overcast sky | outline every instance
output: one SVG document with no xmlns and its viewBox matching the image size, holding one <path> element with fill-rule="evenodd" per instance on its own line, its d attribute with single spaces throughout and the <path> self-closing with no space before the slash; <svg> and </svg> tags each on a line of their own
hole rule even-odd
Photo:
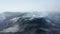
<svg viewBox="0 0 60 34">
<path fill-rule="evenodd" d="M 0 0 L 0 12 L 11 11 L 60 11 L 60 0 Z"/>
</svg>

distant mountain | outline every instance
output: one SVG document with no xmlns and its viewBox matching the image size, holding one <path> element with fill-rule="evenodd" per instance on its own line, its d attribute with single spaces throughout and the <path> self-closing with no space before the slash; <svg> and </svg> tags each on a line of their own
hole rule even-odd
<svg viewBox="0 0 60 34">
<path fill-rule="evenodd" d="M 0 23 L 4 22 L 2 21 L 5 20 L 5 15 L 1 13 L 0 14 Z"/>
<path fill-rule="evenodd" d="M 3 12 L 5 13 L 0 13 L 0 30 L 2 30 L 9 27 L 10 26 L 12 21 L 9 19 L 12 19 L 19 16 L 21 13 L 19 12 Z"/>
<path fill-rule="evenodd" d="M 7 17 L 6 18 L 3 22 L 3 23 L 0 24 L 0 32 L 14 32 L 12 33 L 18 32 L 22 33 L 26 34 L 24 33 L 37 34 L 56 34 L 56 33 L 60 34 L 59 31 L 60 33 L 60 24 L 59 26 L 60 22 L 59 19 L 60 21 L 59 17 L 60 19 L 60 14 L 58 13 L 49 13 L 45 14 L 47 13 L 36 12 L 32 12 L 20 13 L 9 13 L 11 12 L 7 13 L 9 12 L 3 14 Z"/>
<path fill-rule="evenodd" d="M 3 13 L 7 19 L 10 19 L 18 16 L 22 13 L 19 12 L 5 12 Z"/>
</svg>

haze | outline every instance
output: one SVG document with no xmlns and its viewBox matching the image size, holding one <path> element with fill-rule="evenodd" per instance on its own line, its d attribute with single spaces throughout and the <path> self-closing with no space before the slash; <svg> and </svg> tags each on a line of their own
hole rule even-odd
<svg viewBox="0 0 60 34">
<path fill-rule="evenodd" d="M 23 11 L 21 12 L 28 11 L 60 11 L 59 8 L 60 10 L 60 0 L 0 0 L 0 12 L 4 12 L 8 11 L 9 13 L 9 11 L 14 12 L 19 11 L 17 12 Z"/>
</svg>

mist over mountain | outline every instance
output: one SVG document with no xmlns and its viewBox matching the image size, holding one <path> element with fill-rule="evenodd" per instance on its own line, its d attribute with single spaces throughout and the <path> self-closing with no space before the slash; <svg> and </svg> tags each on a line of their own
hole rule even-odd
<svg viewBox="0 0 60 34">
<path fill-rule="evenodd" d="M 56 12 L 58 13 L 48 12 L 27 12 L 23 13 L 19 12 L 21 13 L 17 12 L 5 12 L 0 14 L 1 15 L 0 22 L 1 20 L 0 25 L 0 32 L 8 32 L 6 33 L 10 32 L 15 33 L 16 32 L 20 32 L 22 34 L 30 34 L 28 33 L 33 34 L 58 34 L 56 33 L 60 34 L 59 31 L 60 33 L 60 13 Z"/>
</svg>

